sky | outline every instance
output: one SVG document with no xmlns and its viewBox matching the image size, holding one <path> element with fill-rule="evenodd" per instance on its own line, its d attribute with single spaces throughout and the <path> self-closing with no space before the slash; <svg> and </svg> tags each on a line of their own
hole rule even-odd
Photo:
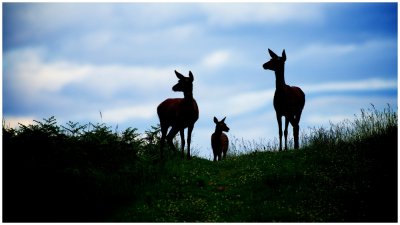
<svg viewBox="0 0 400 225">
<path fill-rule="evenodd" d="M 194 74 L 193 93 L 200 110 L 200 117 L 195 126 L 192 139 L 192 149 L 199 157 L 212 158 L 210 138 L 215 129 L 214 116 L 220 119 L 226 116 L 226 123 L 230 128 L 228 135 L 231 141 L 238 140 L 261 142 L 277 141 L 278 127 L 272 102 L 275 89 L 275 74 L 262 68 L 263 63 L 269 60 L 268 47 L 280 56 L 284 48 L 286 53 L 285 76 L 286 84 L 300 87 L 307 97 L 300 124 L 300 133 L 306 133 L 315 128 L 353 118 L 372 105 L 381 110 L 389 104 L 397 113 L 398 58 L 397 3 L 51 3 L 2 3 L 3 9 L 2 111 L 4 124 L 12 127 L 55 116 L 60 126 L 69 121 L 87 123 L 105 123 L 120 131 L 130 127 L 138 128 L 141 133 L 159 123 L 156 108 L 165 98 L 183 98 L 182 92 L 172 92 L 172 86 L 178 82 L 174 69 L 187 76 L 190 70 Z M 289 126 L 289 139 L 293 129 Z"/>
</svg>

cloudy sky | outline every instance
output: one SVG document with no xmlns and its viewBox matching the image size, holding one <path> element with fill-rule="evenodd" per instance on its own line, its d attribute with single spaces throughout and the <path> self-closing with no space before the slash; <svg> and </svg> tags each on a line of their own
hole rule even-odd
<svg viewBox="0 0 400 225">
<path fill-rule="evenodd" d="M 300 86 L 306 94 L 306 102 L 300 125 L 300 132 L 308 132 L 309 128 L 329 125 L 360 113 L 360 108 L 369 108 L 371 103 L 381 110 L 388 103 L 397 110 L 397 39 L 397 3 L 279 3 L 122 3 L 116 4 L 96 3 L 3 3 L 3 117 L 6 125 L 15 126 L 16 122 L 27 123 L 54 115 L 61 125 L 69 121 L 85 123 L 104 123 L 120 130 L 130 127 L 136 127 L 142 132 L 159 123 L 155 108 L 165 99 L 173 97 L 183 97 L 182 93 L 170 90 L 177 81 L 174 73 L 175 69 L 187 76 L 190 69 L 194 75 L 194 96 L 200 108 L 200 117 L 195 126 L 192 143 L 199 155 L 207 158 L 211 156 L 210 136 L 214 131 L 213 115 L 220 119 L 227 115 L 226 122 L 231 129 L 229 137 L 253 141 L 277 140 L 278 130 L 272 101 L 275 88 L 275 77 L 272 71 L 263 70 L 262 64 L 269 60 L 268 47 L 280 55 L 285 48 L 287 57 L 285 72 L 286 84 Z"/>
</svg>

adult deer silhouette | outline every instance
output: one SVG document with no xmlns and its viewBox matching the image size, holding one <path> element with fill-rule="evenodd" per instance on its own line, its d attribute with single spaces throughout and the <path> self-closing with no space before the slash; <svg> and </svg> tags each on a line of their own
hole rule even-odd
<svg viewBox="0 0 400 225">
<path fill-rule="evenodd" d="M 275 109 L 279 128 L 279 151 L 283 150 L 282 149 L 282 116 L 286 117 L 285 118 L 285 128 L 284 132 L 285 142 L 285 151 L 287 148 L 287 138 L 288 132 L 287 130 L 289 121 L 293 127 L 294 144 L 294 148 L 297 149 L 299 148 L 299 123 L 301 116 L 301 114 L 305 104 L 305 95 L 303 91 L 298 87 L 286 85 L 284 75 L 284 67 L 286 59 L 286 54 L 284 49 L 282 53 L 282 57 L 277 56 L 274 52 L 269 49 L 268 50 L 271 57 L 270 61 L 263 64 L 263 68 L 266 70 L 270 70 L 275 71 L 276 81 L 276 88 L 274 96 L 273 104 Z"/>
<path fill-rule="evenodd" d="M 179 80 L 177 84 L 172 87 L 172 90 L 176 92 L 184 92 L 184 98 L 169 98 L 164 101 L 157 107 L 157 111 L 160 121 L 161 133 L 162 131 L 161 141 L 160 145 L 161 157 L 163 157 L 164 145 L 165 139 L 167 139 L 167 142 L 172 149 L 176 150 L 173 144 L 173 139 L 179 131 L 180 132 L 181 140 L 181 146 L 182 158 L 184 158 L 184 148 L 185 146 L 184 129 L 188 127 L 188 132 L 187 143 L 188 147 L 187 154 L 187 158 L 190 159 L 190 152 L 191 136 L 193 128 L 195 123 L 199 117 L 199 110 L 196 102 L 193 96 L 193 83 L 194 79 L 193 75 L 191 71 L 189 71 L 189 77 L 184 76 L 175 70 L 175 74 Z M 169 127 L 172 127 L 168 134 L 167 133 Z"/>
<path fill-rule="evenodd" d="M 226 117 L 220 121 L 215 117 L 214 118 L 214 122 L 216 125 L 215 132 L 212 134 L 211 139 L 211 143 L 213 151 L 214 157 L 214 161 L 218 160 L 219 162 L 222 159 L 221 156 L 223 153 L 223 159 L 225 159 L 228 148 L 229 142 L 227 135 L 223 133 L 223 131 L 228 132 L 229 132 L 229 128 L 225 123 L 225 121 Z"/>
</svg>

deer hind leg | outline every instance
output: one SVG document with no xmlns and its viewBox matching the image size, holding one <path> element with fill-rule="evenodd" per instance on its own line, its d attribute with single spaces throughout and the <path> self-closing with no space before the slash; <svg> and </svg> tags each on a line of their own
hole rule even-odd
<svg viewBox="0 0 400 225">
<path fill-rule="evenodd" d="M 285 146 L 285 150 L 287 150 L 287 142 L 288 130 L 289 120 L 286 116 L 285 118 L 285 127 L 284 132 Z"/>
<path fill-rule="evenodd" d="M 279 131 L 279 151 L 282 151 L 282 118 L 281 118 L 282 116 L 277 114 L 278 127 Z"/>
<path fill-rule="evenodd" d="M 297 149 L 299 148 L 299 123 L 301 115 L 301 112 L 297 114 L 296 115 L 294 119 L 294 122 L 292 124 L 293 128 L 294 144 L 294 148 Z"/>
<path fill-rule="evenodd" d="M 163 158 L 164 145 L 166 137 L 167 132 L 168 130 L 168 126 L 162 123 L 160 126 L 161 128 L 161 133 L 160 148 L 161 158 Z"/>
<path fill-rule="evenodd" d="M 184 133 L 184 129 L 182 129 L 180 130 L 181 142 L 181 155 L 182 159 L 184 158 L 184 154 L 185 140 Z"/>
<path fill-rule="evenodd" d="M 222 148 L 220 145 L 217 153 L 217 160 L 220 161 L 222 160 Z"/>
<path fill-rule="evenodd" d="M 299 126 L 298 124 L 294 124 L 293 127 L 294 144 L 294 148 L 297 149 L 299 148 Z"/>
<path fill-rule="evenodd" d="M 172 150 L 176 151 L 176 149 L 173 143 L 173 138 L 175 137 L 179 130 L 176 126 L 173 126 L 169 132 L 166 138 L 167 140 L 167 142 Z"/>
<path fill-rule="evenodd" d="M 191 138 L 193 127 L 194 129 L 194 124 L 192 124 L 188 126 L 188 130 L 187 145 L 188 143 L 187 158 L 189 160 L 191 158 L 190 151 Z"/>
</svg>

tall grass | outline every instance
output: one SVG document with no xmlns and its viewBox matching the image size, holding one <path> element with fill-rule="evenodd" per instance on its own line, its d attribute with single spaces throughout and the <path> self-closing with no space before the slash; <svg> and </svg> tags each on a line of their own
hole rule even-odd
<svg viewBox="0 0 400 225">
<path fill-rule="evenodd" d="M 310 133 L 302 136 L 302 142 L 306 145 L 326 145 L 344 142 L 358 142 L 363 141 L 367 138 L 375 136 L 384 135 L 390 132 L 396 132 L 398 124 L 398 119 L 397 112 L 392 109 L 389 105 L 381 111 L 377 110 L 374 105 L 371 104 L 371 108 L 366 109 L 361 109 L 361 114 L 355 117 L 352 121 L 348 119 L 336 124 L 331 124 L 329 128 L 313 128 Z"/>
</svg>

